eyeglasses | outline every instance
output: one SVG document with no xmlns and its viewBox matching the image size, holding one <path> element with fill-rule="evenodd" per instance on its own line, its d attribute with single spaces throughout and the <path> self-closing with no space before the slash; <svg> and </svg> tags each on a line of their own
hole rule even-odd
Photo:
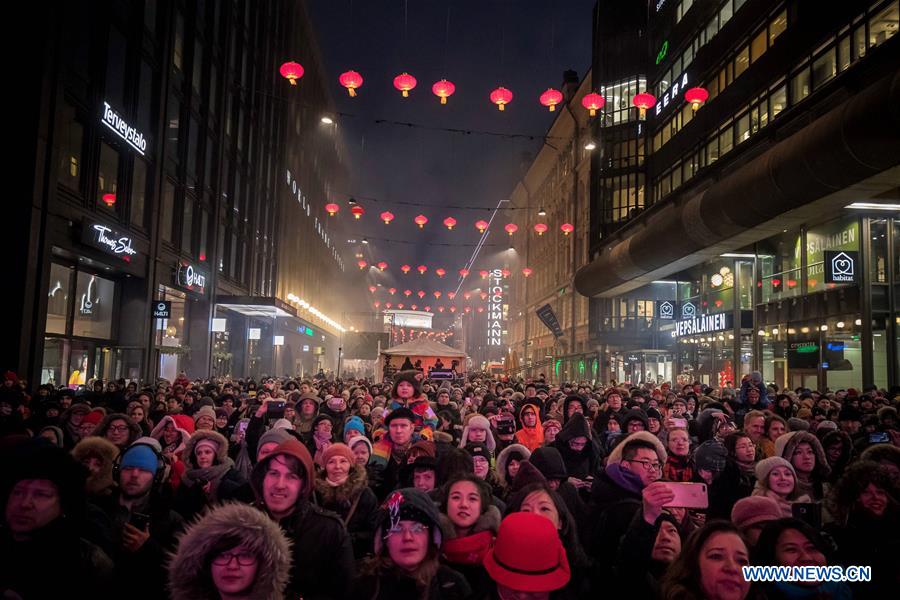
<svg viewBox="0 0 900 600">
<path fill-rule="evenodd" d="M 627 462 L 637 463 L 641 464 L 645 470 L 650 471 L 656 472 L 661 470 L 661 463 L 652 461 L 645 459 L 632 459 Z"/>
<path fill-rule="evenodd" d="M 408 527 L 400 526 L 391 527 L 385 535 L 385 539 L 393 535 L 403 535 L 407 533 L 414 535 L 423 534 L 421 533 L 427 532 L 428 528 L 426 525 L 419 523 L 415 523 Z"/>
<path fill-rule="evenodd" d="M 119 426 L 110 426 L 108 427 L 108 431 L 119 433 L 124 433 L 128 431 L 129 427 L 126 425 L 121 425 Z"/>
<path fill-rule="evenodd" d="M 256 563 L 256 557 L 254 554 L 247 552 L 231 553 L 233 552 L 224 552 L 213 559 L 212 563 L 219 566 L 226 566 L 230 564 L 235 558 L 240 566 L 250 566 Z"/>
</svg>

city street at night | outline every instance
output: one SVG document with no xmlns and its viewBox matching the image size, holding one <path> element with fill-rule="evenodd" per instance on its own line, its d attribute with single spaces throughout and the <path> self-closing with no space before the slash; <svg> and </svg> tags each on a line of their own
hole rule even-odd
<svg viewBox="0 0 900 600">
<path fill-rule="evenodd" d="M 900 594 L 900 142 L 900 0 L 679 0 L 39 0 L 18 7 L 8 80 L 16 91 L 16 151 L 10 153 L 13 194 L 6 213 L 7 336 L 0 348 L 0 505 L 0 596 L 24 600 L 63 597 L 195 600 L 565 600 L 628 597 L 651 600 L 888 599 Z"/>
</svg>

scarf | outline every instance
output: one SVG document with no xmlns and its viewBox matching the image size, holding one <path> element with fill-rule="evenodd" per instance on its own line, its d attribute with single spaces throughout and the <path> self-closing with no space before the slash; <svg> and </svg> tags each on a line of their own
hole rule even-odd
<svg viewBox="0 0 900 600">
<path fill-rule="evenodd" d="M 494 539 L 494 533 L 486 530 L 463 537 L 451 539 L 445 539 L 442 544 L 441 551 L 444 558 L 451 564 L 474 565 L 481 565 L 488 550 L 492 547 Z"/>
<path fill-rule="evenodd" d="M 315 442 L 317 451 L 328 447 L 332 442 L 332 437 L 330 433 L 322 435 L 318 431 L 313 434 L 313 438 Z"/>
<path fill-rule="evenodd" d="M 644 486 L 642 481 L 638 475 L 631 471 L 623 468 L 620 463 L 613 463 L 606 466 L 605 472 L 616 485 L 633 494 L 640 495 Z"/>
<path fill-rule="evenodd" d="M 226 457 L 222 463 L 211 467 L 197 468 L 186 470 L 182 477 L 182 483 L 189 487 L 196 485 L 204 485 L 208 482 L 211 483 L 210 496 L 209 498 L 211 502 L 217 502 L 217 489 L 222 477 L 235 466 L 232 458 Z"/>
<path fill-rule="evenodd" d="M 348 475 L 344 476 L 340 481 L 334 482 L 326 477 L 325 481 L 328 486 L 333 487 L 339 487 L 346 483 L 349 478 L 349 472 Z"/>
</svg>

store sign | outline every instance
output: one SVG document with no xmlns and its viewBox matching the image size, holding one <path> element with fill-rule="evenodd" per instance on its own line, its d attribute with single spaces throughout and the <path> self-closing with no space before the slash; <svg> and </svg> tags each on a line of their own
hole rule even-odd
<svg viewBox="0 0 900 600">
<path fill-rule="evenodd" d="M 134 248 L 134 241 L 130 236 L 122 234 L 108 226 L 102 224 L 85 221 L 83 228 L 82 240 L 86 243 L 112 255 L 117 256 L 126 262 L 131 262 L 133 256 L 137 255 L 137 251 Z"/>
<path fill-rule="evenodd" d="M 502 346 L 503 316 L 502 306 L 503 296 L 503 282 L 501 269 L 493 269 L 489 274 L 489 282 L 487 304 L 487 346 Z"/>
<path fill-rule="evenodd" d="M 91 276 L 85 293 L 81 296 L 79 304 L 79 313 L 83 316 L 89 316 L 93 315 L 94 305 L 100 302 L 100 298 L 99 295 L 95 296 L 94 291 L 96 279 L 96 276 Z"/>
<path fill-rule="evenodd" d="M 130 126 L 108 103 L 104 101 L 104 108 L 101 123 L 105 125 L 114 132 L 141 155 L 144 156 L 147 148 L 147 141 L 143 134 L 137 131 L 135 127 Z"/>
<path fill-rule="evenodd" d="M 552 308 L 548 303 L 536 310 L 536 312 L 538 317 L 551 331 L 556 338 L 562 337 L 563 333 L 557 318 Z"/>
<path fill-rule="evenodd" d="M 675 320 L 675 306 L 674 302 L 670 301 L 664 301 L 659 303 L 658 304 L 658 318 L 661 320 Z"/>
<path fill-rule="evenodd" d="M 842 273 L 841 269 L 846 269 L 848 265 L 842 262 L 838 265 L 838 275 L 844 278 L 832 280 L 829 276 L 834 267 L 825 255 L 830 252 L 834 254 L 842 252 L 851 256 L 856 255 L 860 249 L 859 220 L 854 217 L 832 221 L 809 229 L 806 236 L 806 257 L 808 266 L 808 286 L 811 291 L 821 289 L 824 283 L 852 283 L 856 281 L 855 274 L 859 268 L 858 260 L 853 263 L 854 278 L 848 282 L 846 273 Z M 794 258 L 799 265 L 801 257 L 799 246 Z"/>
<path fill-rule="evenodd" d="M 691 302 L 685 302 L 681 308 L 681 319 L 693 319 L 696 315 L 696 305 Z"/>
<path fill-rule="evenodd" d="M 859 266 L 858 252 L 852 251 L 824 251 L 825 275 L 825 283 L 855 283 L 857 280 L 858 264 Z"/>
<path fill-rule="evenodd" d="M 625 361 L 630 363 L 634 363 L 641 362 L 641 355 L 639 354 L 627 354 L 625 357 Z"/>
<path fill-rule="evenodd" d="M 658 117 L 662 109 L 666 108 L 670 103 L 675 101 L 686 90 L 688 83 L 688 76 L 686 72 L 681 75 L 681 77 L 676 79 L 666 91 L 655 105 L 655 113 Z"/>
<path fill-rule="evenodd" d="M 656 58 L 656 65 L 659 65 L 665 58 L 667 54 L 668 49 L 668 45 L 669 45 L 667 40 L 665 40 Z"/>
<path fill-rule="evenodd" d="M 176 276 L 176 280 L 178 285 L 190 291 L 202 294 L 205 294 L 207 287 L 208 276 L 206 272 L 188 263 L 183 262 L 179 264 Z"/>
<path fill-rule="evenodd" d="M 679 320 L 675 324 L 675 328 L 673 332 L 673 337 L 680 337 L 688 335 L 701 334 L 723 331 L 729 329 L 733 326 L 733 313 L 717 313 L 697 316 L 692 318 Z"/>
<path fill-rule="evenodd" d="M 155 301 L 152 306 L 152 317 L 155 319 L 171 319 L 171 301 Z"/>
</svg>

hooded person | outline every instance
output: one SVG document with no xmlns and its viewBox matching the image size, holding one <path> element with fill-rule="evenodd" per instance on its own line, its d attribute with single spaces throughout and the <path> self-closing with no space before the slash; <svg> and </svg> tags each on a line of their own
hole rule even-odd
<svg viewBox="0 0 900 600">
<path fill-rule="evenodd" d="M 323 415 L 328 416 L 334 425 L 334 439 L 339 440 L 343 439 L 343 425 L 345 420 L 350 414 L 346 400 L 342 395 L 338 394 L 326 398 L 319 411 L 320 416 Z M 312 428 L 315 429 L 315 421 Z"/>
<path fill-rule="evenodd" d="M 116 459 L 119 454 L 119 449 L 111 442 L 105 438 L 94 436 L 90 436 L 83 439 L 72 449 L 71 453 L 76 460 L 87 468 L 88 472 L 85 488 L 89 498 L 108 495 L 113 492 L 115 485 L 113 477 L 113 467 Z"/>
<path fill-rule="evenodd" d="M 540 447 L 544 444 L 544 429 L 540 419 L 540 411 L 539 407 L 532 403 L 528 403 L 521 407 L 519 414 L 519 429 L 516 433 L 515 437 L 518 443 L 524 446 L 531 452 Z"/>
<path fill-rule="evenodd" d="M 190 526 L 178 540 L 178 546 L 168 562 L 168 579 L 172 600 L 217 600 L 224 597 L 251 600 L 263 599 L 282 600 L 289 578 L 291 563 L 291 549 L 289 541 L 279 526 L 257 509 L 240 503 L 228 503 L 212 509 Z"/>
<path fill-rule="evenodd" d="M 498 479 L 504 493 L 501 498 L 505 499 L 522 462 L 528 460 L 531 456 L 531 451 L 523 445 L 519 444 L 512 444 L 499 453 L 496 463 L 496 471 Z"/>
<path fill-rule="evenodd" d="M 43 437 L 52 443 L 55 447 L 62 448 L 64 447 L 64 433 L 60 427 L 53 425 L 45 425 L 38 433 L 38 437 Z"/>
<path fill-rule="evenodd" d="M 668 567 L 681 551 L 682 537 L 678 520 L 671 514 L 660 509 L 657 505 L 648 503 L 645 497 L 642 510 L 637 511 L 626 531 L 619 546 L 614 569 L 617 576 L 611 582 L 616 597 L 659 598 L 659 582 Z"/>
<path fill-rule="evenodd" d="M 256 506 L 281 526 L 292 543 L 292 567 L 286 593 L 287 597 L 322 598 L 346 598 L 355 570 L 351 540 L 339 516 L 314 505 L 310 500 L 314 488 L 315 470 L 312 458 L 305 446 L 295 438 L 278 445 L 272 452 L 256 464 L 251 475 L 251 485 L 256 498 Z"/>
<path fill-rule="evenodd" d="M 156 439 L 160 444 L 163 456 L 170 467 L 171 474 L 170 485 L 174 491 L 181 485 L 181 478 L 187 466 L 182 461 L 182 454 L 193 432 L 193 422 L 190 418 L 183 415 L 165 415 L 150 432 L 150 437 Z M 190 423 L 190 429 L 184 429 L 185 417 Z"/>
<path fill-rule="evenodd" d="M 352 450 L 345 444 L 339 443 L 329 446 L 323 453 L 322 460 L 323 468 L 316 477 L 313 499 L 317 505 L 338 515 L 346 527 L 351 539 L 354 555 L 358 560 L 371 553 L 375 526 L 374 519 L 378 504 L 375 494 L 368 486 L 367 474 L 364 466 L 358 464 Z"/>
<path fill-rule="evenodd" d="M 311 435 L 312 424 L 319 411 L 319 398 L 314 394 L 308 393 L 298 395 L 296 400 L 294 424 L 296 430 L 303 436 Z"/>
<path fill-rule="evenodd" d="M 181 484 L 175 494 L 174 507 L 187 520 L 198 514 L 207 506 L 231 499 L 235 499 L 235 494 L 243 485 L 245 480 L 235 468 L 234 462 L 228 455 L 228 442 L 220 433 L 208 430 L 198 430 L 191 436 L 182 454 L 182 459 L 186 466 Z"/>
<path fill-rule="evenodd" d="M 62 429 L 64 438 L 64 448 L 71 450 L 79 440 L 83 437 L 81 433 L 81 425 L 84 418 L 92 409 L 88 404 L 81 402 L 73 404 L 60 415 L 59 427 Z"/>
<path fill-rule="evenodd" d="M 594 443 L 590 425 L 584 415 L 576 413 L 568 419 L 552 445 L 559 451 L 566 465 L 566 469 L 569 476 L 586 482 L 595 475 L 602 457 L 599 447 Z"/>
<path fill-rule="evenodd" d="M 563 427 L 574 414 L 579 413 L 584 416 L 588 415 L 587 402 L 583 397 L 574 394 L 566 397 L 563 403 L 562 421 Z"/>
<path fill-rule="evenodd" d="M 468 418 L 464 428 L 459 447 L 464 448 L 471 443 L 485 444 L 490 451 L 492 456 L 496 450 L 496 444 L 491 427 L 490 422 L 487 418 L 479 414 L 475 414 Z"/>
<path fill-rule="evenodd" d="M 438 509 L 428 495 L 418 489 L 404 488 L 391 493 L 379 509 L 375 539 L 375 555 L 361 564 L 359 576 L 354 583 L 351 597 L 373 600 L 393 600 L 403 598 L 416 598 L 432 600 L 462 600 L 471 597 L 471 587 L 460 573 L 441 563 L 439 559 L 443 538 Z"/>
<path fill-rule="evenodd" d="M 419 373 L 414 370 L 405 370 L 397 373 L 394 377 L 394 383 L 391 390 L 391 395 L 389 409 L 394 410 L 401 407 L 405 407 L 412 411 L 415 416 L 414 426 L 417 434 L 432 440 L 432 432 L 437 429 L 439 421 L 427 398 L 423 393 L 421 384 L 418 377 Z"/>
<path fill-rule="evenodd" d="M 193 415 L 195 430 L 216 430 L 216 421 L 217 415 L 214 407 L 206 405 L 199 408 Z"/>
<path fill-rule="evenodd" d="M 822 501 L 827 493 L 826 487 L 831 471 L 823 446 L 819 440 L 814 434 L 804 431 L 792 431 L 778 438 L 775 442 L 775 455 L 779 456 L 792 463 L 796 472 L 798 493 L 807 495 L 815 501 Z"/>
<path fill-rule="evenodd" d="M 123 413 L 112 413 L 105 416 L 95 429 L 92 434 L 98 436 L 105 437 L 115 444 L 121 451 L 131 445 L 135 440 L 142 436 L 142 432 L 140 426 L 129 417 Z"/>
</svg>

